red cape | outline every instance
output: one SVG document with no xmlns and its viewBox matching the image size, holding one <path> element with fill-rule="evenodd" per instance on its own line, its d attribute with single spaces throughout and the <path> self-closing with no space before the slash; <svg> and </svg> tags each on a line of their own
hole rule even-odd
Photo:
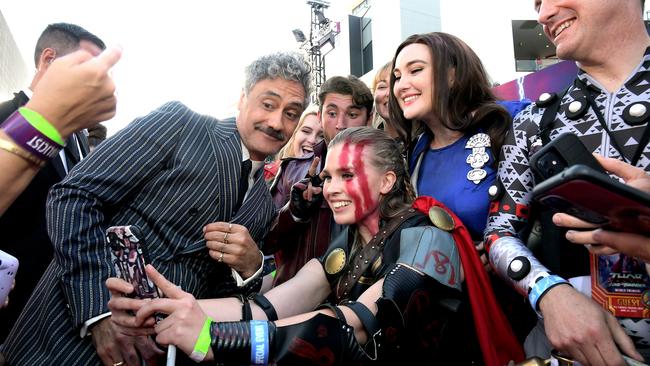
<svg viewBox="0 0 650 366">
<path fill-rule="evenodd" d="M 524 360 L 524 353 L 511 328 L 509 322 L 497 302 L 487 273 L 480 260 L 472 240 L 468 231 L 460 219 L 450 210 L 440 202 L 431 197 L 421 196 L 413 203 L 413 207 L 427 215 L 431 207 L 435 206 L 443 208 L 454 220 L 455 227 L 451 232 L 458 248 L 463 268 L 476 330 L 483 356 L 485 366 L 498 366 L 507 365 L 510 360 L 517 362 Z"/>
</svg>

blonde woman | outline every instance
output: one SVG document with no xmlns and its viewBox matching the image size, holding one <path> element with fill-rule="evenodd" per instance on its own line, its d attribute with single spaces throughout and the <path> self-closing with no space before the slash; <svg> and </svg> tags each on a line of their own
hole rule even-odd
<svg viewBox="0 0 650 366">
<path fill-rule="evenodd" d="M 278 153 L 278 159 L 265 165 L 264 172 L 265 181 L 270 184 L 274 180 L 282 161 L 288 158 L 294 158 L 301 157 L 308 154 L 313 153 L 314 146 L 323 140 L 323 133 L 322 126 L 318 117 L 318 107 L 314 105 L 310 105 L 303 113 L 293 134 L 285 146 Z"/>
</svg>

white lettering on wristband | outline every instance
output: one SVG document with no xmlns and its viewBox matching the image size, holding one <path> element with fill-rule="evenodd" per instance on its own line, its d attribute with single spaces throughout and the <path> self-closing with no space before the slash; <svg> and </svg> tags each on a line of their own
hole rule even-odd
<svg viewBox="0 0 650 366">
<path fill-rule="evenodd" d="M 255 364 L 263 364 L 265 356 L 265 343 L 264 345 L 265 339 L 265 333 L 263 328 L 258 325 L 255 329 L 255 339 L 257 344 L 255 348 Z"/>
<path fill-rule="evenodd" d="M 268 339 L 268 323 L 264 321 L 256 321 L 254 320 L 249 323 L 251 332 L 250 337 L 251 344 L 250 355 L 250 365 L 268 365 L 269 340 Z"/>
<path fill-rule="evenodd" d="M 33 136 L 30 140 L 26 142 L 27 145 L 39 153 L 44 155 L 51 159 L 51 158 L 55 157 L 59 150 L 58 146 L 56 147 L 41 138 L 37 136 Z"/>
</svg>

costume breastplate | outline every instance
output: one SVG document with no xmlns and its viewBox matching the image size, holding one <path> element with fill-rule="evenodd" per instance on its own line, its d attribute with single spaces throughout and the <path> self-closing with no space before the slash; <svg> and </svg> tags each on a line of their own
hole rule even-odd
<svg viewBox="0 0 650 366">
<path fill-rule="evenodd" d="M 329 300 L 333 303 L 337 304 L 343 301 L 356 299 L 364 291 L 382 277 L 399 256 L 400 229 L 419 225 L 427 222 L 426 217 L 413 209 L 409 209 L 383 226 L 375 237 L 363 247 L 355 248 L 356 233 L 348 228 L 337 237 L 321 260 L 327 278 L 332 290 Z"/>
</svg>

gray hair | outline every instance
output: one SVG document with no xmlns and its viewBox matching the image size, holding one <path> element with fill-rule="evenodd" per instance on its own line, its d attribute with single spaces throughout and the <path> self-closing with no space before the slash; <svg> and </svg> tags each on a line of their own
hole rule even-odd
<svg viewBox="0 0 650 366">
<path fill-rule="evenodd" d="M 257 83 L 263 80 L 281 78 L 286 80 L 299 82 L 303 86 L 305 94 L 304 107 L 308 106 L 310 99 L 312 89 L 310 72 L 310 68 L 303 56 L 294 52 L 279 52 L 272 54 L 263 56 L 252 62 L 245 70 L 245 91 L 247 95 Z"/>
</svg>

